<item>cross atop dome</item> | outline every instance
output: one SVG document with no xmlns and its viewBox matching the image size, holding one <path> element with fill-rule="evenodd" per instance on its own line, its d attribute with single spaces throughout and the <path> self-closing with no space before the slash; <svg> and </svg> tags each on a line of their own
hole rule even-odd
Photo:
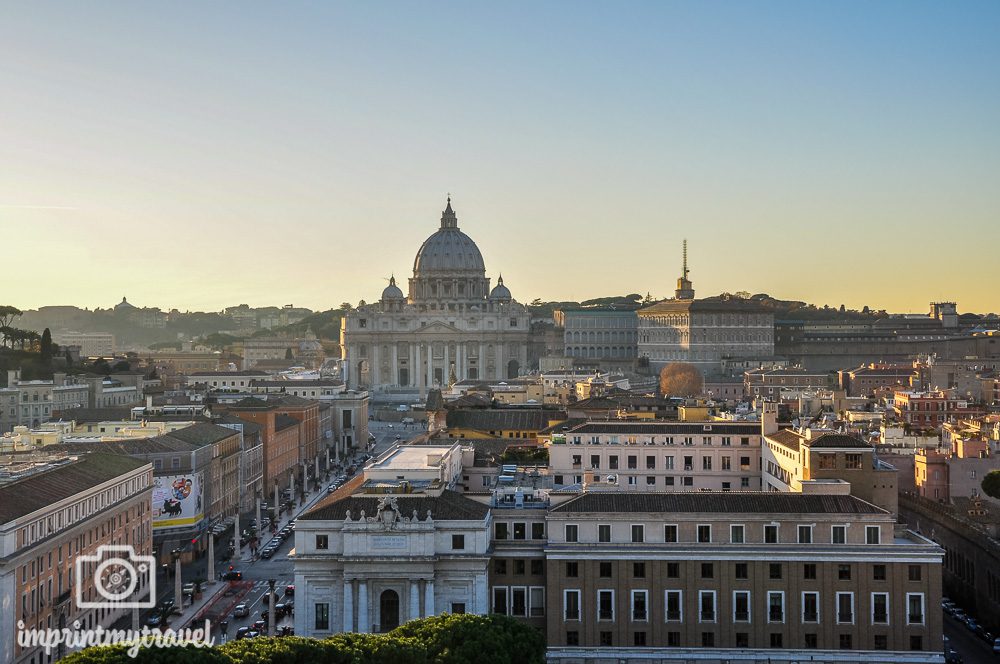
<svg viewBox="0 0 1000 664">
<path fill-rule="evenodd" d="M 451 198 L 449 192 L 447 199 L 447 208 L 443 211 L 441 219 L 441 228 L 458 228 L 457 217 L 451 206 Z"/>
</svg>

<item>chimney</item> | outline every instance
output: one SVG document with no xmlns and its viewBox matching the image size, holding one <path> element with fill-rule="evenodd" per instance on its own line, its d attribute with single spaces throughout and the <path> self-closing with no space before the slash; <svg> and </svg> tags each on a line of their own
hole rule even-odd
<svg viewBox="0 0 1000 664">
<path fill-rule="evenodd" d="M 9 369 L 7 373 L 8 373 L 8 387 L 14 387 L 16 383 L 20 381 L 20 371 L 17 369 Z"/>
<path fill-rule="evenodd" d="M 762 405 L 761 421 L 762 435 L 772 435 L 778 432 L 777 415 L 777 403 L 764 402 Z"/>
<path fill-rule="evenodd" d="M 54 386 L 62 386 L 66 384 L 66 374 L 57 372 L 53 374 L 53 382 Z"/>
<path fill-rule="evenodd" d="M 593 469 L 588 469 L 584 471 L 583 478 L 583 490 L 586 491 L 590 485 L 595 482 L 595 474 Z"/>
</svg>

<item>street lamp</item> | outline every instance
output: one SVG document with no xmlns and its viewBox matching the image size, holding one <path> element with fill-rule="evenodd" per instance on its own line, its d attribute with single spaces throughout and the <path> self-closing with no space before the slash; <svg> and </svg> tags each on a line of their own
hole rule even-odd
<svg viewBox="0 0 1000 664">
<path fill-rule="evenodd" d="M 180 608 L 183 608 L 182 584 L 181 573 L 181 549 L 177 548 L 171 551 L 171 557 L 175 567 L 175 605 Z"/>
<path fill-rule="evenodd" d="M 269 635 L 273 637 L 277 635 L 277 631 L 275 623 L 275 592 L 276 580 L 273 578 L 268 579 L 269 593 L 269 616 L 268 625 Z"/>
</svg>

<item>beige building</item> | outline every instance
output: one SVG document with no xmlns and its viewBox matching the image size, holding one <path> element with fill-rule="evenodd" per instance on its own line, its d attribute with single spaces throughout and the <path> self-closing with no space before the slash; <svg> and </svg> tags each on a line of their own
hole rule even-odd
<svg viewBox="0 0 1000 664">
<path fill-rule="evenodd" d="M 102 332 L 64 332 L 55 334 L 53 341 L 61 346 L 80 346 L 80 357 L 112 357 L 114 353 L 114 334 Z"/>
<path fill-rule="evenodd" d="M 83 563 L 83 558 L 102 556 L 101 546 L 131 546 L 138 555 L 152 554 L 151 499 L 153 472 L 150 462 L 111 454 L 92 454 L 67 459 L 0 486 L 0 597 L 4 603 L 0 616 L 0 664 L 47 664 L 67 653 L 62 647 L 46 655 L 41 647 L 20 648 L 16 642 L 17 622 L 22 620 L 28 628 L 70 628 L 78 620 L 82 629 L 107 628 L 129 612 L 115 607 L 79 608 L 77 594 L 86 602 L 101 602 L 101 597 L 94 585 L 95 563 Z M 151 577 L 157 570 L 149 570 L 150 574 L 139 574 L 134 600 L 149 595 Z M 83 577 L 77 573 L 77 560 L 82 562 Z"/>
<path fill-rule="evenodd" d="M 425 394 L 428 389 L 467 379 L 483 380 L 515 378 L 527 369 L 530 318 L 526 307 L 516 302 L 501 278 L 492 290 L 480 249 L 471 238 L 460 230 L 449 200 L 438 230 L 422 244 L 416 255 L 407 294 L 403 293 L 392 277 L 379 302 L 348 312 L 342 320 L 341 341 L 344 374 L 349 388 L 369 388 L 375 392 L 387 390 Z"/>
<path fill-rule="evenodd" d="M 727 661 L 940 662 L 942 645 L 941 578 L 943 550 L 933 542 L 896 526 L 894 514 L 852 496 L 757 493 L 629 493 L 590 491 L 550 509 L 546 521 L 546 611 L 548 662 Z"/>
</svg>

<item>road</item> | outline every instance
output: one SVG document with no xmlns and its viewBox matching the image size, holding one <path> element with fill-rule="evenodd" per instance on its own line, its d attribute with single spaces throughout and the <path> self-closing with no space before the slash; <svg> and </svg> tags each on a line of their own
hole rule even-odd
<svg viewBox="0 0 1000 664">
<path fill-rule="evenodd" d="M 988 644 L 970 631 L 946 612 L 944 618 L 944 634 L 949 639 L 951 647 L 955 649 L 962 657 L 965 664 L 996 664 L 1000 661 L 1000 657 L 995 656 L 992 652 L 991 644 Z"/>
</svg>

